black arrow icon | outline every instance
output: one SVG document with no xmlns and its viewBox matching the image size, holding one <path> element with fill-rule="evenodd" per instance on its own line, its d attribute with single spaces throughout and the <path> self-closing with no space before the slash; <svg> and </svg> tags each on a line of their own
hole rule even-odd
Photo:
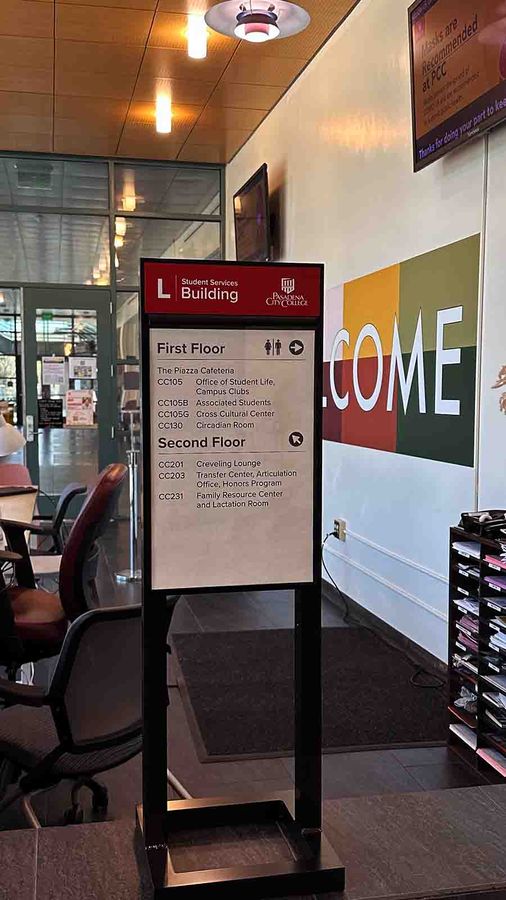
<svg viewBox="0 0 506 900">
<path fill-rule="evenodd" d="M 289 435 L 289 442 L 292 446 L 297 447 L 303 444 L 304 439 L 303 435 L 299 432 L 294 432 Z"/>
<path fill-rule="evenodd" d="M 304 345 L 301 340 L 295 339 L 290 343 L 289 348 L 290 352 L 294 355 L 298 356 L 304 352 Z"/>
</svg>

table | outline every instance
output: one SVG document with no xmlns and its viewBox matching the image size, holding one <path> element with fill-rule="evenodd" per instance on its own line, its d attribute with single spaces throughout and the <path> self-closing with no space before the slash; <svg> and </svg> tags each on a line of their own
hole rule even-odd
<svg viewBox="0 0 506 900">
<path fill-rule="evenodd" d="M 12 486 L 12 494 L 2 493 L 9 488 L 2 486 L 0 497 L 0 518 L 9 519 L 14 521 L 31 523 L 33 519 L 38 493 L 38 489 L 35 485 L 33 491 L 19 493 L 20 488 Z M 5 548 L 5 538 L 0 529 L 0 547 Z"/>
</svg>

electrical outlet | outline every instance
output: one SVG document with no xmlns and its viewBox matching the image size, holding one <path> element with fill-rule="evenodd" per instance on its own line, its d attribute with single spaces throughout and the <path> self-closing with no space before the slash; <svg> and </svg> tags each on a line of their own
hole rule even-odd
<svg viewBox="0 0 506 900">
<path fill-rule="evenodd" d="M 346 541 L 346 521 L 342 519 L 334 519 L 334 525 L 333 534 L 335 538 L 341 541 Z"/>
</svg>

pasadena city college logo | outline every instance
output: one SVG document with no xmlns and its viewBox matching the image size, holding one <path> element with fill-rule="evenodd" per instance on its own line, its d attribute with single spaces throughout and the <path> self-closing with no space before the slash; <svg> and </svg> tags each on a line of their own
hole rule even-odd
<svg viewBox="0 0 506 900">
<path fill-rule="evenodd" d="M 281 289 L 284 293 L 288 294 L 292 294 L 295 289 L 295 279 L 293 278 L 285 277 L 281 279 Z"/>
</svg>

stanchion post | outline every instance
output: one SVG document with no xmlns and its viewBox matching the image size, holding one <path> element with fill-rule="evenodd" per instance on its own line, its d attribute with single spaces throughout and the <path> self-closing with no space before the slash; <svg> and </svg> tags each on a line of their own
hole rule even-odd
<svg viewBox="0 0 506 900">
<path fill-rule="evenodd" d="M 128 410 L 130 421 L 129 431 L 130 437 L 130 446 L 127 452 L 127 462 L 129 473 L 129 569 L 121 570 L 115 574 L 116 582 L 121 583 L 132 583 L 141 581 L 141 571 L 137 568 L 138 564 L 138 475 L 139 451 L 135 446 L 135 441 L 133 429 L 134 414 L 139 414 L 139 410 Z"/>
<path fill-rule="evenodd" d="M 321 829 L 321 804 L 322 798 L 321 775 L 322 727 L 321 650 L 321 587 L 319 583 L 296 590 L 295 595 L 295 820 L 304 833 L 317 837 Z"/>
</svg>

